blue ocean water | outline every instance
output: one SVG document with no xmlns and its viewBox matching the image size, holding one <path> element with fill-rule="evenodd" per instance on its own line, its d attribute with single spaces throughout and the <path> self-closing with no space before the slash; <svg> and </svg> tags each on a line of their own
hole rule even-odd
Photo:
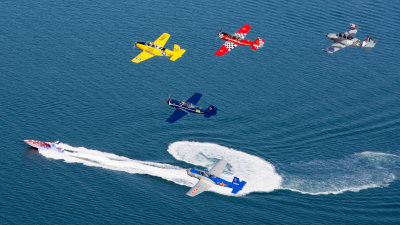
<svg viewBox="0 0 400 225">
<path fill-rule="evenodd" d="M 0 223 L 5 224 L 278 224 L 378 224 L 400 222 L 400 147 L 399 37 L 400 5 L 397 1 L 372 1 L 368 0 L 327 2 L 321 1 L 247 1 L 211 2 L 165 1 L 148 2 L 126 1 L 5 1 L 0 2 L 0 130 L 2 137 L 0 147 Z M 190 167 L 206 168 L 222 156 L 230 162 L 223 175 L 228 179 L 236 175 L 249 182 L 239 196 L 231 196 L 225 190 L 216 189 L 193 198 L 184 195 L 194 182 L 183 170 Z M 174 124 L 166 124 L 165 119 L 174 111 L 164 103 L 170 93 L 177 99 L 185 100 L 195 92 L 203 93 L 199 106 L 218 106 L 218 115 L 209 119 L 196 115 L 190 115 Z M 137 65 L 129 61 L 141 51 L 132 47 L 136 41 L 153 41 L 164 32 L 172 34 L 165 47 L 172 48 L 175 43 L 188 51 L 175 62 L 159 56 Z M 330 32 L 344 32 L 351 22 L 361 26 L 356 36 L 362 40 L 370 33 L 379 43 L 370 51 L 349 47 L 329 56 L 320 50 L 332 44 L 324 35 Z M 253 40 L 260 37 L 266 40 L 265 47 L 257 52 L 241 46 L 219 58 L 213 54 L 224 42 L 215 38 L 220 27 L 226 32 L 233 33 L 245 24 L 253 25 L 246 39 Z M 23 139 L 60 140 L 72 153 L 62 155 L 36 151 L 25 144 Z"/>
</svg>

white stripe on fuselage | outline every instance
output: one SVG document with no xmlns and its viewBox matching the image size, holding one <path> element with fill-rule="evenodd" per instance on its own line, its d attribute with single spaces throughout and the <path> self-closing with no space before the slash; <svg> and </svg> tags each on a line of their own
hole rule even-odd
<svg viewBox="0 0 400 225">
<path fill-rule="evenodd" d="M 190 112 L 202 114 L 205 112 L 202 112 L 200 108 L 194 107 L 193 108 L 183 105 L 178 105 L 171 103 L 170 102 L 170 106 L 172 106 L 184 111 L 189 113 Z M 199 112 L 195 111 L 197 110 L 201 111 Z"/>
</svg>

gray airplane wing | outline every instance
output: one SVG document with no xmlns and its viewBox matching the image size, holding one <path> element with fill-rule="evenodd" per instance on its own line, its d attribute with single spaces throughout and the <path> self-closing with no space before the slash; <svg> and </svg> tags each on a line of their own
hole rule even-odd
<svg viewBox="0 0 400 225">
<path fill-rule="evenodd" d="M 223 160 L 225 159 L 221 159 L 209 170 L 210 174 L 217 176 L 217 177 L 221 175 L 223 171 L 227 164 L 227 161 Z"/>
<path fill-rule="evenodd" d="M 333 43 L 328 49 L 324 49 L 322 50 L 329 53 L 333 53 L 346 47 L 346 45 L 344 45 L 338 42 Z"/>
<path fill-rule="evenodd" d="M 350 24 L 350 28 L 348 28 L 344 34 L 349 38 L 351 39 L 354 38 L 354 37 L 356 34 L 358 30 L 359 26 L 355 24 Z"/>
<path fill-rule="evenodd" d="M 201 179 L 201 180 L 186 193 L 187 195 L 193 197 L 207 190 L 211 187 L 211 184 L 210 184 L 205 181 Z"/>
</svg>

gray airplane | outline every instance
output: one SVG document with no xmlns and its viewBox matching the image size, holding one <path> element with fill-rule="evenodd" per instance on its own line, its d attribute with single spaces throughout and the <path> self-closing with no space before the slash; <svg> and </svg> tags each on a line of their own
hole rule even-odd
<svg viewBox="0 0 400 225">
<path fill-rule="evenodd" d="M 337 34 L 333 33 L 330 33 L 325 36 L 335 42 L 327 49 L 322 50 L 328 53 L 333 53 L 339 50 L 348 46 L 361 47 L 362 47 L 366 50 L 370 50 L 369 49 L 374 47 L 377 41 L 374 40 L 372 36 L 368 35 L 365 41 L 362 41 L 354 37 L 355 36 L 357 32 L 359 27 L 355 24 L 350 24 L 350 28 L 346 30 L 346 32 L 342 34 L 342 33 Z"/>
</svg>

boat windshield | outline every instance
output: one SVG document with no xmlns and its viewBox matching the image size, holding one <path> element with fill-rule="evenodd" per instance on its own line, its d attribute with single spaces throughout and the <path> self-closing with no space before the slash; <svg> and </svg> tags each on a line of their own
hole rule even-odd
<svg viewBox="0 0 400 225">
<path fill-rule="evenodd" d="M 45 147 L 46 147 L 50 148 L 51 146 L 50 145 L 46 143 L 42 143 L 41 145 Z"/>
</svg>

